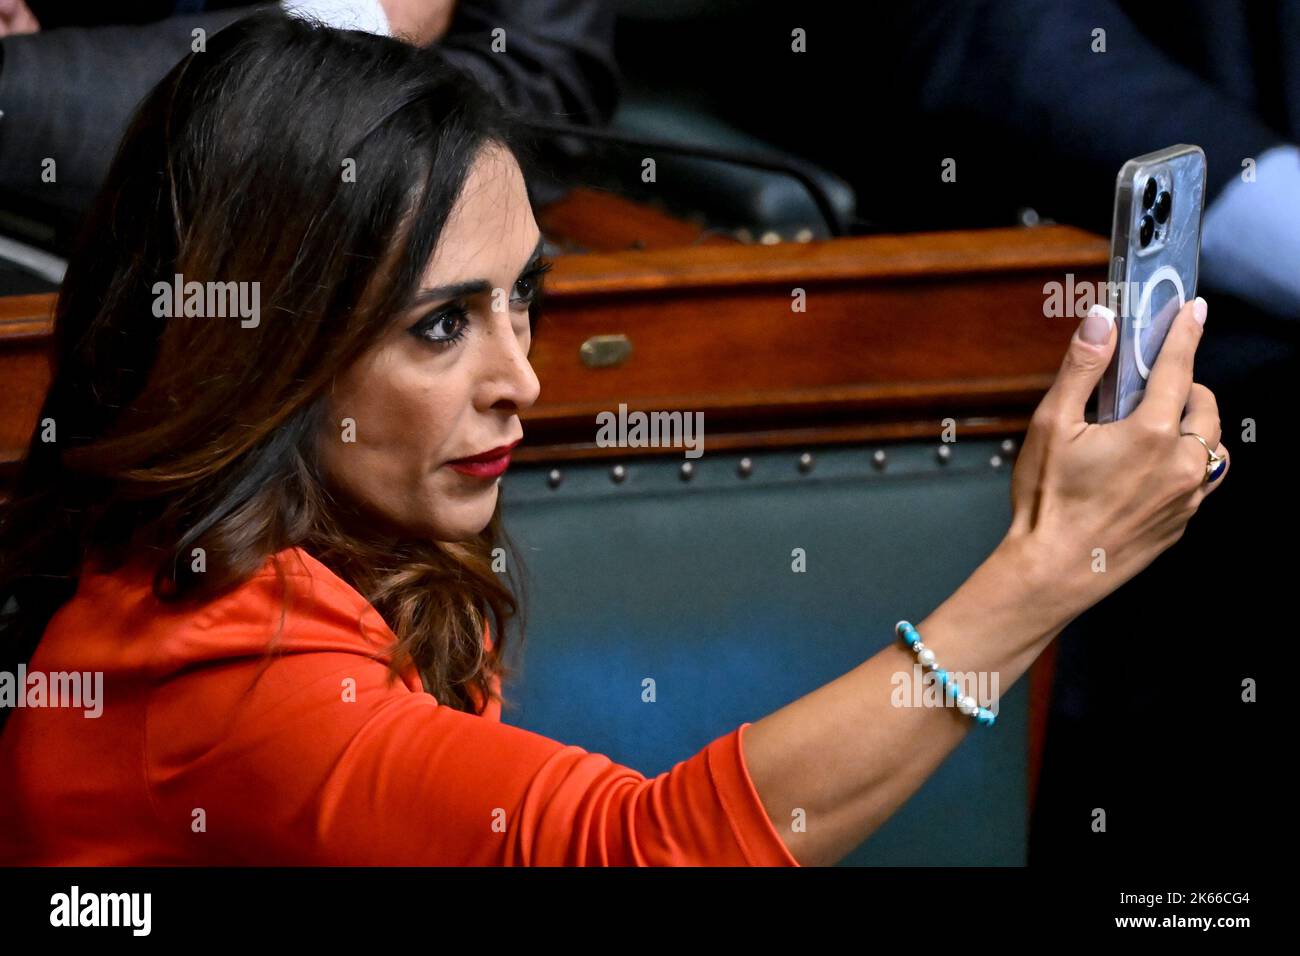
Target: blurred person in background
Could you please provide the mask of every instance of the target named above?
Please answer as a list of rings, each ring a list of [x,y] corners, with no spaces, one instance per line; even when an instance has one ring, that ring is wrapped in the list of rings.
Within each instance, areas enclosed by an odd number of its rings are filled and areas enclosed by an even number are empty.
[[[125,5],[55,0],[0,0],[0,231],[66,254],[78,223],[103,179],[132,110],[174,64],[191,51],[197,29],[208,35],[267,4],[250,4],[245,0],[155,0]],[[450,62],[468,72],[510,109],[560,121],[599,125],[608,121],[617,104],[619,80],[612,53],[614,16],[601,0],[284,0],[282,9],[332,26],[400,37],[421,46],[436,43]],[[546,164],[538,164],[536,187],[540,203],[558,198],[563,188],[545,176]]]

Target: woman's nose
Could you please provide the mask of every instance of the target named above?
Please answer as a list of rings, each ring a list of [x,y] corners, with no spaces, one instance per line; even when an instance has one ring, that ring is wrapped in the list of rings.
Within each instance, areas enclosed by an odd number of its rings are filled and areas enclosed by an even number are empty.
[[[494,405],[503,400],[511,402],[521,410],[534,404],[540,393],[540,382],[528,358],[527,347],[529,343],[527,333],[521,338],[512,325],[509,317],[504,316],[494,325],[489,346],[491,369],[489,377],[493,394],[490,404]]]

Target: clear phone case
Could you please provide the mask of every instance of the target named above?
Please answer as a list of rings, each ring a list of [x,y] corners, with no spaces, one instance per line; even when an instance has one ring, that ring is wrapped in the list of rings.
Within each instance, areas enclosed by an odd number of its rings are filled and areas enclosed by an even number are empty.
[[[1207,164],[1202,149],[1192,145],[1178,145],[1129,160],[1122,168],[1117,179],[1110,264],[1106,302],[1116,314],[1119,330],[1115,353],[1097,391],[1096,422],[1103,423],[1125,418],[1140,403],[1151,368],[1173,320],[1182,304],[1196,296],[1200,240]]]

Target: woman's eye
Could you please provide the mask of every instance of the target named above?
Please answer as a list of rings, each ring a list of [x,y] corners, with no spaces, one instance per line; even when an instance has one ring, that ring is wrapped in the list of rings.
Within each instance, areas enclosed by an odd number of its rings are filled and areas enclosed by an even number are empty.
[[[412,333],[426,340],[439,345],[449,345],[459,340],[464,335],[468,322],[468,316],[463,306],[430,315],[411,328]]]
[[[545,261],[541,261],[520,277],[515,286],[516,293],[512,301],[529,304],[538,298],[542,291],[544,275],[552,269],[552,263]]]
[[[531,302],[536,296],[539,290],[539,282],[535,277],[529,276],[524,276],[515,284],[516,293],[514,300],[518,302]]]

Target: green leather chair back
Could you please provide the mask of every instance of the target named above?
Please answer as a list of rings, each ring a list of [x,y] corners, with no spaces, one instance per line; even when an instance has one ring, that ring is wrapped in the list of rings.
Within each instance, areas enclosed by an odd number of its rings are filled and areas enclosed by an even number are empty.
[[[557,466],[561,480],[553,487],[551,466],[514,467],[501,482],[506,528],[522,555],[529,591],[528,626],[517,679],[507,683],[503,719],[656,776],[746,720],[752,722],[841,675],[892,641],[899,618],[918,623],[959,586],[999,542],[1009,523],[1010,462],[1002,462],[997,441],[961,440],[937,455],[939,443],[812,449],[811,471],[800,469],[800,451],[622,460],[623,480],[611,478],[612,463]],[[997,725],[975,728],[917,795],[843,863],[849,865],[1023,865],[1027,856],[1027,693],[1025,680],[1002,690]],[[807,570],[793,571],[795,549],[804,549]],[[646,678],[654,681],[654,702],[642,700]],[[886,453],[883,468],[872,458],[878,447]],[[680,473],[686,460],[694,471],[688,481]]]

